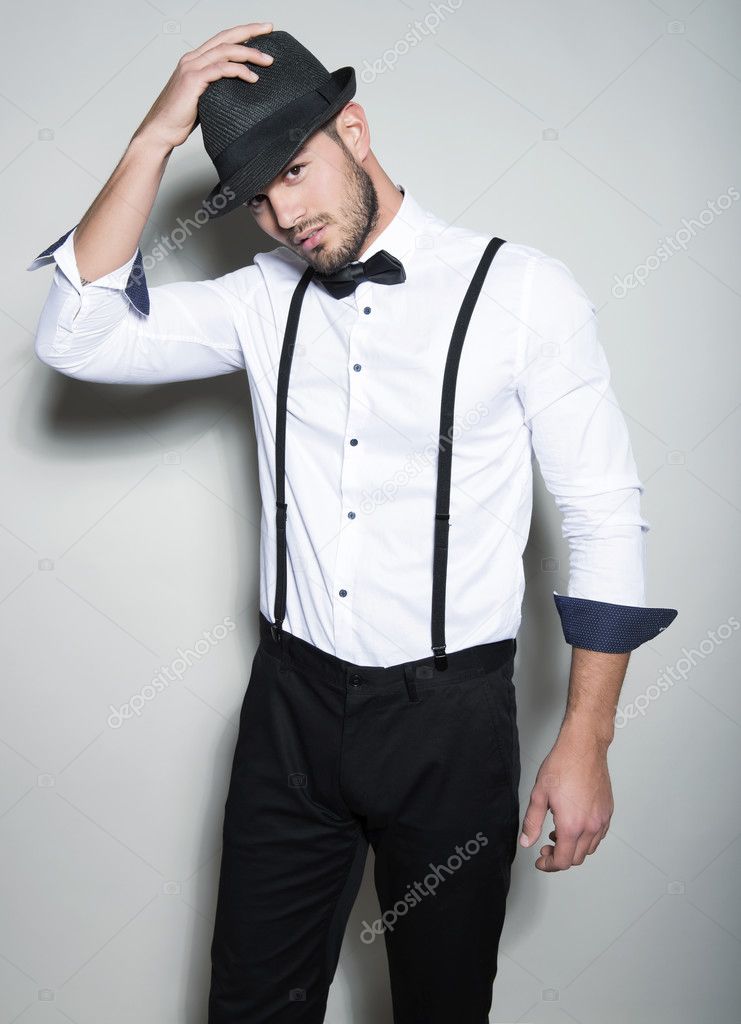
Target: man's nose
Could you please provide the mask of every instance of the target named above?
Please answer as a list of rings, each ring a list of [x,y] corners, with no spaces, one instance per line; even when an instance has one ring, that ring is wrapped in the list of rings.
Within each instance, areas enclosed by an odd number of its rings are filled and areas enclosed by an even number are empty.
[[[287,206],[283,207],[274,205],[274,210],[277,222],[281,229],[291,234],[296,233],[299,224],[305,219],[305,211],[298,209],[294,206],[290,207]]]

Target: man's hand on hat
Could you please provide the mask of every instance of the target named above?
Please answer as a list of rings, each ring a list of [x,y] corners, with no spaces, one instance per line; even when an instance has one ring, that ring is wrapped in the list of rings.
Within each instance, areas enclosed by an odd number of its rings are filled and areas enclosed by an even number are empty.
[[[243,45],[249,39],[273,31],[272,22],[240,25],[219,32],[196,49],[182,55],[175,70],[135,134],[150,136],[171,149],[185,142],[197,124],[198,100],[211,82],[223,77],[238,77],[248,82],[255,82],[260,76],[244,65],[244,61],[269,66],[274,58],[257,48]]]

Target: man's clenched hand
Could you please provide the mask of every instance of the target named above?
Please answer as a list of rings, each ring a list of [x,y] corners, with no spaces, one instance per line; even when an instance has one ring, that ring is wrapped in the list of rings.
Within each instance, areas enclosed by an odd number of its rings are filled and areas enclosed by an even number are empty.
[[[614,808],[612,789],[608,770],[606,745],[594,736],[587,736],[582,728],[572,730],[565,724],[554,746],[540,767],[525,815],[520,840],[521,845],[532,847],[541,835],[548,808],[552,813],[555,827],[548,835],[556,844],[542,846],[534,867],[544,871],[559,871],[583,863],[587,855],[594,852],[607,831]]]

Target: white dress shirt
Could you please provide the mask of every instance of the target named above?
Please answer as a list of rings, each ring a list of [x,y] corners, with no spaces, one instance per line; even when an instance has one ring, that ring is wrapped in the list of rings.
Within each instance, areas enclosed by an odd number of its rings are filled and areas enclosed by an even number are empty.
[[[286,475],[288,574],[284,629],[331,653],[359,664],[387,665],[429,656],[437,443],[443,371],[455,320],[472,276],[491,235],[447,223],[419,205],[407,188],[397,214],[360,258],[384,249],[402,261],[407,281],[392,286],[364,281],[347,298],[337,299],[312,280],[304,298],[290,378],[287,412]],[[532,454],[559,509],[570,550],[567,596],[554,594],[567,642],[598,650],[631,649],[665,629],[677,611],[644,608],[645,536],[650,527],[639,511],[642,487],[598,332],[594,306],[565,263],[530,246],[509,241],[498,249],[467,330],[457,377],[445,621],[447,652],[517,635],[525,584],[522,559],[532,516]],[[255,255],[253,263],[212,280],[164,284],[148,288],[149,313],[129,287],[136,254],[124,266],[83,287],[74,256],[74,228],[27,269],[55,260],[55,274],[39,322],[34,351],[44,363],[73,378],[97,382],[159,384],[246,370],[255,422],[261,494],[260,609],[272,622],[276,579],[275,492],[275,422],[277,371],[290,300],[307,263],[285,246]]]

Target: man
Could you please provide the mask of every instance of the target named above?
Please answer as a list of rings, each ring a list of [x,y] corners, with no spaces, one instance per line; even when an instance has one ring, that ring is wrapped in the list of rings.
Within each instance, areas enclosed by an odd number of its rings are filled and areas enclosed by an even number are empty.
[[[572,657],[568,704],[558,737],[538,773],[520,834],[523,846],[536,843],[549,808],[557,825],[534,864],[547,872],[581,864],[606,834],[613,807],[606,755],[629,652],[670,624],[676,610],[645,607],[642,489],[597,332],[593,306],[564,263],[536,249],[444,223],[387,175],[372,150],[365,112],[354,100],[353,68],[329,72],[295,38],[268,25],[242,25],[218,34],[184,58],[132,140],[112,178],[80,223],[31,265],[58,264],[35,342],[40,359],[64,374],[90,381],[161,383],[245,370],[251,388],[264,515],[261,539],[260,638],[242,708],[224,820],[224,841],[213,944],[209,1023],[321,1021],[370,842],[382,919],[365,929],[386,939],[396,1024],[483,1024],[487,1021],[518,829],[520,768],[513,667],[524,582],[522,560],[531,515],[533,451],[561,511],[571,553],[568,595],[553,594]],[[220,180],[207,199],[217,217],[244,205],[278,247],[216,280],[146,287],[138,244],[169,156],[198,120]]]

